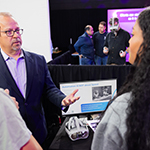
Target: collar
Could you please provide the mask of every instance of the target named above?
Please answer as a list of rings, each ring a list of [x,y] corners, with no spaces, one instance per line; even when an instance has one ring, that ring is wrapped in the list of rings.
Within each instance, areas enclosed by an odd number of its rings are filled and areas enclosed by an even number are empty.
[[[9,56],[1,49],[0,48],[1,52],[1,53],[5,61],[6,61],[11,58],[13,58]],[[22,50],[21,49],[21,53],[19,57],[20,58],[25,58],[25,57]]]
[[[92,38],[92,36],[88,35],[86,31],[85,33],[87,37],[88,36],[90,38]]]

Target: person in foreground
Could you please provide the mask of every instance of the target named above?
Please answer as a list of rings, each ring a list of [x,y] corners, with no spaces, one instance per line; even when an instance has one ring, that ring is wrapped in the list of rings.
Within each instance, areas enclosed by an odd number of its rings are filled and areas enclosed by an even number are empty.
[[[44,57],[40,55],[33,53],[25,51],[21,48],[22,44],[22,40],[21,35],[23,33],[23,29],[21,29],[16,21],[11,14],[4,12],[0,12],[0,48],[1,46],[0,53],[0,87],[4,89],[9,89],[11,96],[15,97],[19,105],[19,110],[21,115],[26,123],[27,126],[32,133],[35,138],[39,143],[39,144],[43,145],[47,135],[47,130],[45,116],[43,107],[42,103],[47,100],[51,102],[61,109],[65,108],[79,99],[79,96],[75,98],[75,95],[78,90],[73,91],[70,95],[66,96],[55,86],[53,82]]]
[[[129,62],[133,65],[131,69],[130,73],[126,81],[123,86],[119,91],[116,99],[112,100],[105,113],[95,132],[92,144],[92,150],[150,150],[150,6],[148,8],[141,12],[133,28],[133,35],[129,42]]]
[[[38,143],[32,135],[33,134],[29,131],[18,110],[19,108],[18,103],[15,99],[14,97],[11,97],[7,94],[9,94],[9,91],[7,90],[4,91],[4,90],[0,88],[0,128],[0,149],[3,150],[30,150],[28,149],[35,150],[42,150],[41,146]]]

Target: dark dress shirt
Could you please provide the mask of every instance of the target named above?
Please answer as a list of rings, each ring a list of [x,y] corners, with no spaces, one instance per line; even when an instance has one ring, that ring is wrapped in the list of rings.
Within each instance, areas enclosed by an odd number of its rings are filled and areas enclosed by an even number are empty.
[[[107,64],[116,64],[121,65],[126,63],[125,61],[125,57],[120,57],[119,53],[121,50],[125,51],[128,46],[129,48],[129,44],[130,34],[126,31],[120,28],[120,29],[117,34],[117,36],[115,36],[113,32],[108,33],[106,37],[106,42],[105,40],[104,46],[108,47],[109,51],[108,56]]]
[[[95,54],[100,57],[105,57],[108,56],[103,53],[104,42],[106,38],[107,32],[106,32],[102,34],[98,33],[100,32],[98,31],[94,33],[93,38],[94,46],[95,50]]]

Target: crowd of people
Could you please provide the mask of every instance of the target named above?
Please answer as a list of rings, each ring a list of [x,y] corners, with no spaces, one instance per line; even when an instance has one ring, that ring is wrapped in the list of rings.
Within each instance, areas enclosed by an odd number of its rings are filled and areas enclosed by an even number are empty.
[[[104,22],[100,22],[99,27],[99,32],[94,33],[93,40],[91,37],[94,32],[92,26],[88,25],[85,28],[85,33],[81,36],[79,38],[75,45],[75,47],[81,58],[81,64],[95,64],[93,62],[105,64],[106,62],[105,58],[108,56],[107,64],[124,64],[124,58],[126,54],[126,47],[128,47],[129,56],[129,61],[132,65],[128,78],[120,90],[115,98],[111,100],[95,132],[92,144],[92,150],[150,150],[150,128],[149,124],[150,116],[150,97],[149,93],[150,86],[149,82],[150,78],[150,7],[141,12],[137,19],[133,28],[132,37],[130,38],[129,34],[119,27],[118,20],[112,19],[109,21],[116,26],[112,27],[112,31],[108,35],[105,31],[106,27]],[[73,103],[81,97],[74,97],[78,90],[73,91],[70,95],[66,96],[54,85],[47,67],[44,57],[30,52],[25,51],[21,48],[22,44],[21,34],[23,33],[23,29],[20,29],[18,24],[11,14],[1,11],[0,16],[0,86],[0,97],[1,101],[0,110],[0,131],[1,135],[0,142],[0,149],[19,150],[19,149],[24,150],[29,149],[36,150],[47,149],[44,141],[47,135],[47,132],[44,113],[42,104],[43,96],[53,103],[61,109],[67,111],[69,105]],[[99,39],[104,42],[105,51],[105,55],[101,55],[101,52],[97,52],[95,57],[94,44]],[[109,39],[113,36],[117,41],[117,36],[122,36],[123,34],[123,39],[120,37],[118,43],[121,38],[124,42],[121,47],[114,45],[118,48],[115,48],[116,54],[113,54],[113,46]],[[95,49],[103,49],[102,44],[95,44]],[[90,48],[90,55],[85,51]],[[120,58],[120,49],[122,49],[123,53]],[[116,57],[115,61],[112,57]]]
[[[79,53],[79,57],[81,61],[80,65],[125,65],[126,63],[126,55],[128,52],[129,43],[130,35],[129,33],[121,28],[119,24],[119,20],[116,16],[115,18],[110,18],[109,23],[111,32],[109,33],[107,33],[106,28],[106,22],[104,21],[99,22],[98,31],[94,33],[93,28],[90,24],[85,27],[85,31],[83,35],[79,37],[75,44],[74,45],[75,50]]]

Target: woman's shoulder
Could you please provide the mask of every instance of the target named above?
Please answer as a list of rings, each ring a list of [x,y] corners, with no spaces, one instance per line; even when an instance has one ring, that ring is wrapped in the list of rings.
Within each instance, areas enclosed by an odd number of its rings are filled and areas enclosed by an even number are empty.
[[[117,109],[121,109],[128,106],[128,102],[129,102],[131,96],[131,92],[127,92],[129,93],[125,93],[119,96],[114,100],[110,106]]]
[[[97,127],[94,137],[92,145],[92,150],[113,149],[117,150],[122,149],[126,149],[126,144],[124,136],[127,129],[126,126],[126,119],[127,115],[126,113],[126,109],[128,106],[128,102],[130,99],[131,93],[126,93],[117,97],[108,108],[105,113],[102,119]]]
[[[114,122],[115,125],[117,121],[119,123],[123,118],[123,121],[125,117],[126,119],[126,110],[128,106],[128,102],[130,99],[131,93],[126,93],[124,94],[123,94],[117,97],[111,104],[106,111],[104,117],[102,117],[106,119],[104,119],[107,123],[108,121],[108,120],[112,122]]]

